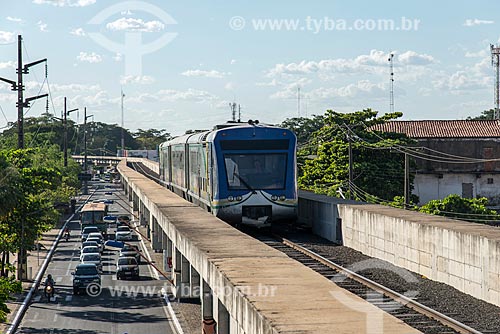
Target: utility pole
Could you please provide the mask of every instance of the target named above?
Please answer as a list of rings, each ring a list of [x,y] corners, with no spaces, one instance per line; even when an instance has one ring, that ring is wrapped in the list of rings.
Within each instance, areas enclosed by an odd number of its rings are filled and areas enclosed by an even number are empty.
[[[500,119],[500,46],[495,46],[492,44],[490,44],[491,56],[491,60],[492,66],[494,66],[496,71],[495,86],[495,92],[494,96],[495,102],[494,119]]]
[[[410,184],[409,170],[410,166],[409,159],[409,155],[406,153],[404,153],[405,160],[405,164],[404,189],[404,209],[408,209],[410,202],[410,188],[409,190]]]
[[[350,134],[347,135],[348,145],[348,155],[349,167],[348,165],[349,173],[349,178],[348,183],[349,181],[349,188],[348,186],[349,192],[349,198],[350,200],[354,197],[352,196],[353,190],[352,184],[353,180],[353,162],[352,147],[352,143],[351,139]]]
[[[121,155],[122,157],[125,156],[125,146],[124,119],[124,99],[125,95],[123,92],[123,90],[121,90],[121,133],[121,151],[122,149]]]
[[[78,108],[72,109],[67,111],[67,99],[68,98],[64,97],[64,103],[63,120],[63,124],[64,136],[63,141],[64,167],[67,167],[68,163],[67,144],[68,144],[67,133],[67,115],[72,112],[78,110]]]
[[[48,94],[44,94],[28,98],[24,100],[23,92],[24,88],[23,81],[23,74],[29,73],[29,67],[45,62],[45,77],[47,77],[47,69],[46,58],[30,63],[23,65],[22,62],[22,36],[18,34],[18,66],[16,71],[17,75],[17,84],[15,81],[0,77],[0,80],[11,84],[12,88],[11,89],[18,92],[18,97],[16,105],[18,112],[17,126],[18,134],[18,149],[24,149],[24,129],[23,125],[24,109],[30,106],[30,102],[39,98],[48,97]],[[21,216],[21,244],[19,249],[17,262],[18,262],[17,272],[18,280],[27,280],[27,253],[24,244],[24,220]]]
[[[83,170],[84,168],[84,173],[87,173],[87,126],[86,126],[88,117],[89,118],[94,116],[92,115],[88,115],[87,117],[87,111],[85,106],[84,111],[84,163]],[[83,180],[83,195],[87,195],[88,193],[88,185],[87,180]]]
[[[23,112],[24,114],[23,92],[24,88],[23,83],[22,58],[22,36],[18,34],[18,66],[17,70],[18,88],[18,102],[17,100],[18,118],[17,122],[18,124],[18,148],[23,150],[24,146],[24,141]]]

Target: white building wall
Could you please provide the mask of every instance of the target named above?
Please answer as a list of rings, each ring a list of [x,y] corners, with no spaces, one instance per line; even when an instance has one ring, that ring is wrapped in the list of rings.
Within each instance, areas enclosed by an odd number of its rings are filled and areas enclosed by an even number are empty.
[[[465,174],[443,173],[440,179],[437,174],[418,174],[415,176],[413,194],[419,196],[421,205],[436,199],[442,199],[452,194],[456,194],[462,197],[462,183],[472,183],[473,187],[473,197],[484,197],[488,198],[491,205],[500,205],[500,175],[494,174],[483,174],[479,176],[475,174]],[[492,181],[492,183],[487,183],[490,178]]]

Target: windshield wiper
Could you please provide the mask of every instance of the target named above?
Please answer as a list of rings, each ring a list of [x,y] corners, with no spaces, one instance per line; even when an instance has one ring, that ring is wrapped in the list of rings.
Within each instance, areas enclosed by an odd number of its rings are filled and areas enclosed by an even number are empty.
[[[251,190],[253,194],[256,194],[257,193],[255,189],[254,189],[241,177],[240,177],[238,173],[233,173],[243,184],[243,185],[247,187],[247,189]]]

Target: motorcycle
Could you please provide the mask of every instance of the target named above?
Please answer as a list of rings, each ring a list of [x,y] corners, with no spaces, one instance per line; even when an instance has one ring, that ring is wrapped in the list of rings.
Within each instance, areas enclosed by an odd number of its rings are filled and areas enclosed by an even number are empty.
[[[54,293],[54,288],[53,286],[49,284],[50,285],[46,285],[44,291],[45,297],[47,298],[47,302],[50,302],[51,298],[54,297],[55,291]]]

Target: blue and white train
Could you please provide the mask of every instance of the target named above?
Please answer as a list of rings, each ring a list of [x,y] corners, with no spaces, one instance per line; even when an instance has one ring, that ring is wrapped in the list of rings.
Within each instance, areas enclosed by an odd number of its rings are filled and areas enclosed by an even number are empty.
[[[217,126],[211,131],[198,132],[177,137],[160,145],[160,176],[166,187],[188,200],[202,207],[228,223],[250,225],[258,228],[271,226],[271,222],[281,220],[295,220],[297,215],[296,137],[293,132],[287,129],[264,125],[250,121],[247,123],[231,122]]]

